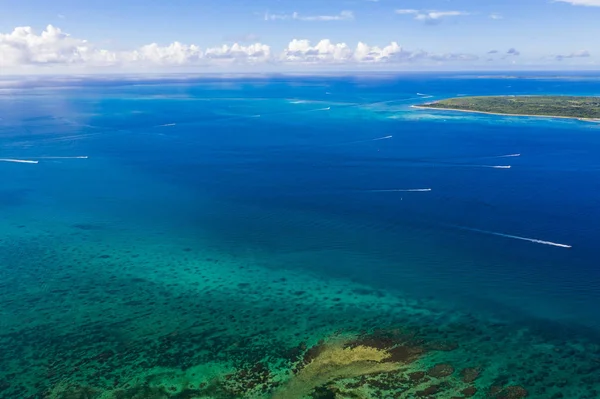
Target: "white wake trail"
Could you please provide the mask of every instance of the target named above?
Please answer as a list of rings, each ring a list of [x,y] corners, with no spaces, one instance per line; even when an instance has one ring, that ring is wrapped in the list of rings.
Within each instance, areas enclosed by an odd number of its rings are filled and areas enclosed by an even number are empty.
[[[36,164],[40,161],[30,160],[12,159],[0,159],[0,162],[4,162],[19,163]]]
[[[431,188],[427,188],[425,189],[394,189],[374,190],[368,190],[368,192],[429,192],[433,190]]]
[[[511,166],[509,165],[463,165],[459,164],[456,166],[475,167],[487,168],[502,169],[511,169]]]
[[[40,159],[87,159],[90,157],[88,156],[43,156],[41,157],[35,157],[33,158]]]
[[[485,234],[508,238],[520,240],[540,244],[558,247],[565,248],[572,248],[572,246],[570,245],[563,244],[547,241],[536,239],[507,234],[502,233],[483,230],[459,226],[455,226],[461,229],[480,233]]]
[[[339,144],[336,145],[347,145],[354,144],[365,143],[369,142],[385,140],[390,139],[394,136],[391,135],[390,136],[386,136],[372,139],[356,141]]]
[[[515,154],[512,154],[504,155],[493,157],[494,158],[506,158],[515,157],[519,157],[522,155],[519,153]]]
[[[165,124],[154,126],[157,127],[165,127],[176,126],[176,123],[167,123],[169,124]]]

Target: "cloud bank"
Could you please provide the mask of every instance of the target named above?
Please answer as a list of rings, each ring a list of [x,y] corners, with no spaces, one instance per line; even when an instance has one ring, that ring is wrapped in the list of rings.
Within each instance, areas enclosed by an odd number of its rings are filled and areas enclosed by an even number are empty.
[[[67,66],[72,65],[98,68],[107,67],[139,68],[150,67],[205,66],[256,65],[357,64],[371,64],[425,62],[437,64],[449,61],[468,61],[477,59],[475,55],[461,54],[434,54],[422,50],[412,51],[405,49],[395,42],[382,46],[375,46],[360,42],[355,47],[344,43],[335,43],[327,39],[312,43],[308,40],[294,39],[281,51],[274,51],[269,45],[258,43],[244,45],[237,43],[215,47],[202,48],[198,45],[175,42],[168,45],[150,44],[128,51],[113,51],[99,48],[85,40],[75,38],[50,24],[45,30],[38,34],[30,27],[19,27],[7,34],[0,34],[0,67],[17,68],[24,66],[33,67]]]
[[[274,49],[265,43],[236,43],[213,47],[202,47],[198,45],[175,42],[165,45],[153,43],[125,51],[117,51],[101,48],[85,40],[74,37],[49,24],[40,34],[29,27],[19,27],[8,33],[0,35],[0,73],[19,73],[62,70],[77,71],[105,71],[116,70],[133,71],[187,69],[209,68],[220,71],[223,67],[245,71],[258,69],[273,70],[315,65],[324,67],[331,66],[337,69],[360,67],[368,68],[391,68],[409,66],[413,68],[430,67],[436,68],[451,65],[474,66],[481,59],[476,55],[457,52],[437,53],[419,49],[408,49],[395,42],[384,45],[375,45],[359,42],[355,45],[325,39],[314,42],[303,39],[293,39],[282,49]],[[549,57],[555,61],[591,57],[589,52],[583,50]],[[521,53],[512,47],[495,60],[516,59]],[[430,14],[427,18],[443,18],[451,14],[446,13]],[[407,14],[413,14],[413,10],[401,10]],[[487,54],[499,54],[496,49]]]
[[[246,46],[241,44],[225,45],[221,47],[201,49],[198,45],[189,45],[176,42],[166,46],[161,46],[155,43],[149,44],[131,51],[111,51],[98,48],[85,40],[74,38],[49,24],[43,32],[36,34],[31,27],[16,27],[13,32],[6,34],[0,34],[0,67],[37,66],[68,65],[89,65],[99,67],[121,65],[146,65],[169,66],[186,65],[208,63],[224,64],[239,63],[256,63],[265,62],[271,59],[271,48],[267,45],[259,43],[250,44]]]

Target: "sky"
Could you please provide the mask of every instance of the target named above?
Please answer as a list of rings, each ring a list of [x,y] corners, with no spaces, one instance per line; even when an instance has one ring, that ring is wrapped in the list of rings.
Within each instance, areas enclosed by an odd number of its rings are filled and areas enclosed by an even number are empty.
[[[0,0],[0,74],[69,72],[206,71],[263,71],[368,70],[405,71],[441,70],[595,70],[600,66],[600,0],[159,0]]]

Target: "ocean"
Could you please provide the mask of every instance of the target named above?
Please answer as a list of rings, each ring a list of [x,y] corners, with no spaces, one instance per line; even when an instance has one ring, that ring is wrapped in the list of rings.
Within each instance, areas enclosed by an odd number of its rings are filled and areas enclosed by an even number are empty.
[[[210,76],[48,78],[39,80],[3,79],[0,86],[0,398],[110,398],[370,398],[459,397],[592,399],[600,396],[600,123],[579,120],[487,115],[412,108],[427,101],[466,95],[600,95],[600,80],[597,75],[399,74],[395,75],[226,77]],[[364,363],[333,361],[325,371],[314,372],[322,354],[366,348],[388,351],[401,347],[411,354],[387,369],[363,370]]]

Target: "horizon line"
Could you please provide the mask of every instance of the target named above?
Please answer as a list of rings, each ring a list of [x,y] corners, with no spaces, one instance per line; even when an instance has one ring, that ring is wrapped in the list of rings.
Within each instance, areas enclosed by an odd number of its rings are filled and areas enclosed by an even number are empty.
[[[139,76],[190,76],[194,77],[211,76],[323,76],[389,75],[420,75],[451,74],[455,75],[500,74],[516,75],[521,74],[547,74],[570,75],[580,73],[600,75],[600,69],[566,69],[561,70],[541,69],[516,69],[458,70],[441,70],[342,70],[338,71],[324,70],[313,70],[309,71],[303,70],[275,71],[231,71],[227,72],[205,71],[138,71],[134,72],[120,71],[92,71],[88,72],[60,71],[37,71],[29,73],[0,73],[0,80],[4,79],[30,77],[62,77],[69,76],[75,79],[85,77],[101,77],[124,76],[134,77]]]

